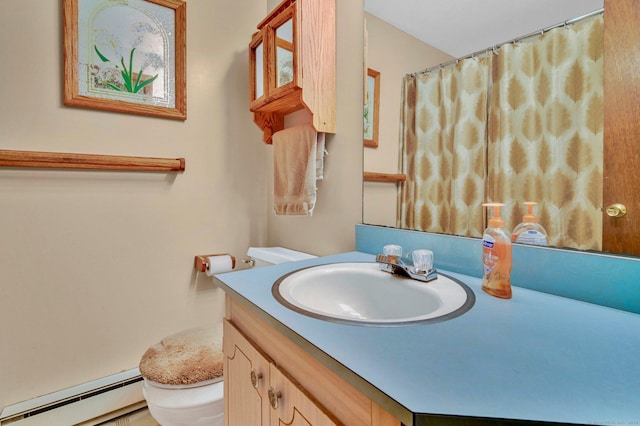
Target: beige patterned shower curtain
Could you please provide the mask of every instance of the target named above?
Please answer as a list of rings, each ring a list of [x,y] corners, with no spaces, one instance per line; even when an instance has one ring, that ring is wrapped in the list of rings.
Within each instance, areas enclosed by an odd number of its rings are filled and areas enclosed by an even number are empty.
[[[403,88],[403,108],[401,114],[401,159],[407,180],[401,187],[398,217],[400,227],[433,232],[480,237],[483,231],[483,214],[481,205],[483,201],[486,172],[487,87],[489,83],[491,62],[487,56],[457,63],[438,72],[405,77]]]
[[[504,44],[490,57],[463,59],[453,67],[405,77],[401,123],[401,168],[408,178],[399,191],[398,226],[426,231],[478,237],[484,228],[482,201],[507,203],[502,212],[510,232],[522,219],[524,201],[538,201],[537,213],[541,223],[548,230],[551,246],[601,250],[603,103],[602,55],[603,17],[599,15],[576,24],[557,28],[522,42]]]
[[[492,92],[489,119],[487,200],[506,203],[503,213],[510,230],[522,220],[523,211],[522,201],[538,201],[537,215],[549,234],[550,244],[554,246],[601,250],[601,237],[603,120],[603,16],[570,26],[557,28],[529,42],[503,45],[494,59]]]

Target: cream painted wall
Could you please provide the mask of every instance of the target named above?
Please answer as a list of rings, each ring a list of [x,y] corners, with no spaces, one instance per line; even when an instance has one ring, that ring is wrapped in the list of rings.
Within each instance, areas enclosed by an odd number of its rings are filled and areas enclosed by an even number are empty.
[[[325,179],[318,183],[317,204],[313,216],[277,216],[272,213],[272,197],[270,196],[267,210],[269,243],[321,255],[355,250],[355,224],[362,222],[362,125],[363,99],[362,80],[363,58],[363,0],[336,0],[337,50],[337,134],[327,136],[326,147],[329,153],[325,160]],[[269,192],[273,187],[273,175],[271,158],[267,160],[269,171]],[[278,4],[278,0],[267,0],[271,9]]]
[[[224,296],[207,277],[193,270],[193,255],[228,251],[241,259],[249,245],[267,244],[265,160],[270,154],[248,110],[248,86],[247,45],[256,25],[268,12],[265,0],[187,1],[187,85],[188,119],[184,122],[62,106],[62,56],[61,1],[46,0],[0,1],[0,51],[3,65],[0,74],[0,149],[31,150],[186,158],[186,173],[168,174],[93,171],[53,171],[0,168],[0,407],[135,367],[146,348],[168,334],[199,324],[221,322]],[[353,220],[343,226],[353,228]],[[332,168],[341,169],[337,160]]]
[[[399,127],[402,79],[407,74],[454,59],[449,55],[432,47],[405,33],[370,14],[366,14],[366,22],[368,37],[367,66],[380,72],[380,103],[379,146],[375,148],[364,147],[364,170],[374,172],[398,173],[399,169],[398,155]],[[363,222],[370,224],[396,226],[397,185],[390,183],[364,182]]]

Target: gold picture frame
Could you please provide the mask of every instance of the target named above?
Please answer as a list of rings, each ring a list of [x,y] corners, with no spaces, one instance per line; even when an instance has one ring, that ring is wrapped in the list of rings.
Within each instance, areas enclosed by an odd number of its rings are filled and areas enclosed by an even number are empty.
[[[181,0],[129,0],[125,2],[114,0],[63,0],[64,46],[64,105],[182,120],[186,120],[186,3]]]
[[[367,76],[364,109],[364,126],[363,130],[364,140],[364,146],[369,147],[378,148],[379,119],[379,108],[380,102],[379,98],[380,86],[380,72],[369,68],[367,70]]]

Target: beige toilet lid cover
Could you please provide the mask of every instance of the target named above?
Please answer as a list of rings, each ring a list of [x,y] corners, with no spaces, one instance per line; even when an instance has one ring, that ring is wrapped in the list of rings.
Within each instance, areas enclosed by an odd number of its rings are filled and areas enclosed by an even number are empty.
[[[165,338],[147,350],[142,357],[139,367],[142,376],[147,379],[164,385],[189,385],[218,378],[223,375],[223,355],[220,342],[216,337],[215,329],[210,327],[198,327],[175,334]]]

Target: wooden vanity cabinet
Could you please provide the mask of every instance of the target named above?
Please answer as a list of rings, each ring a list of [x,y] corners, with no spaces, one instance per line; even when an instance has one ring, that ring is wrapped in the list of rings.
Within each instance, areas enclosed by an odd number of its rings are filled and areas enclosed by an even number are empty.
[[[278,331],[245,306],[226,295],[226,318],[224,322],[224,338],[223,349],[225,357],[225,426],[251,425],[260,426],[288,424],[316,426],[335,425],[362,426],[399,426],[401,422]],[[271,406],[277,400],[276,410]]]
[[[263,131],[263,141],[271,144],[271,135],[284,128],[284,116],[292,112],[304,109],[310,113],[313,126],[317,132],[335,133],[336,86],[335,79],[335,0],[286,0],[281,3],[257,26],[258,30],[253,36],[249,45],[250,63],[250,109],[254,114],[254,121]]]
[[[224,328],[225,382],[225,423],[229,426],[238,425],[275,426],[284,424],[295,426],[335,426],[339,424],[317,403],[310,398],[304,390],[291,378],[251,344],[244,336],[225,320]]]
[[[270,412],[268,404],[267,385],[269,378],[270,361],[253,347],[244,337],[231,326],[225,323],[224,328],[224,345],[223,343],[225,382],[224,380],[225,425],[268,425]]]

